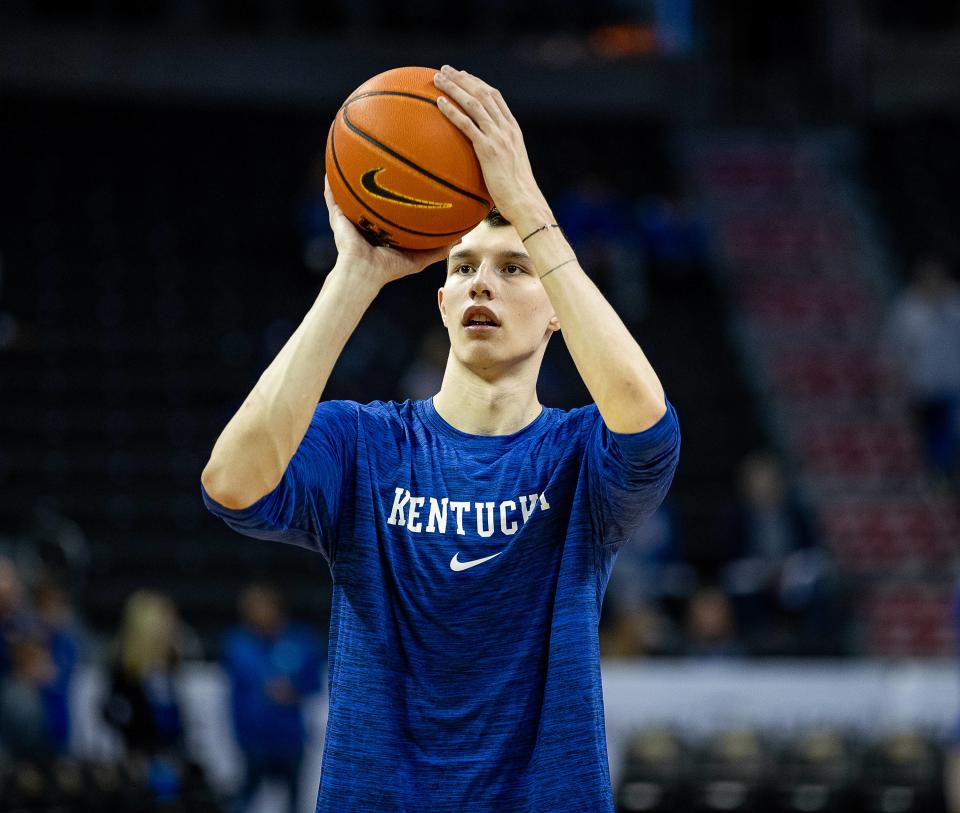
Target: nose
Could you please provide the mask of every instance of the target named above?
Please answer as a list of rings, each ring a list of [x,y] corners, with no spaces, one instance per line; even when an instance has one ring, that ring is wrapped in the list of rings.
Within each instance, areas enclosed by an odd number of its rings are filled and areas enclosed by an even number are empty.
[[[495,276],[495,271],[490,264],[486,262],[482,262],[472,280],[469,291],[471,298],[475,298],[484,293],[488,299],[493,298],[493,290],[492,281]]]

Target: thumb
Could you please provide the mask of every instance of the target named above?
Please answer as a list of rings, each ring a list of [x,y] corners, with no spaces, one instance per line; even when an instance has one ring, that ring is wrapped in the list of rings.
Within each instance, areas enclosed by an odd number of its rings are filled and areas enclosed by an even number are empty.
[[[326,175],[324,177],[324,198],[328,211],[328,215],[331,228],[336,232],[338,226],[342,227],[342,221],[348,220],[334,199],[330,185]]]

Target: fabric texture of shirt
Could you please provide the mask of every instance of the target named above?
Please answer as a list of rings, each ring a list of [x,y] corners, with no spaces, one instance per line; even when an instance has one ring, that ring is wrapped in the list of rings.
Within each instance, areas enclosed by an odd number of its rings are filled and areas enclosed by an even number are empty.
[[[331,568],[333,587],[329,648],[329,712],[317,811],[343,813],[376,811],[410,813],[515,813],[613,811],[606,747],[597,630],[603,594],[618,550],[636,527],[660,505],[672,481],[680,449],[679,425],[673,405],[653,427],[631,435],[608,431],[595,404],[568,411],[546,408],[529,425],[510,435],[480,436],[461,432],[442,419],[429,400],[400,402],[323,401],[277,488],[244,510],[225,509],[200,488],[207,507],[234,529],[248,536],[297,544],[322,553]]]

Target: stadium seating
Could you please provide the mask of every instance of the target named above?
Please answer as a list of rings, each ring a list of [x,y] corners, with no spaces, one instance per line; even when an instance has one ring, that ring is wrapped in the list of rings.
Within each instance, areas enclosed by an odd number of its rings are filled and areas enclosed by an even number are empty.
[[[945,807],[939,780],[943,744],[925,731],[910,729],[881,732],[871,735],[821,725],[773,735],[744,727],[725,730],[706,736],[662,728],[635,731],[626,750],[616,793],[616,813],[666,813],[676,811],[762,811],[766,813],[887,813],[895,810],[904,813],[942,813]]]
[[[867,637],[871,654],[946,654],[950,652],[949,613],[941,612],[950,587],[947,567],[960,534],[956,507],[934,494],[925,480],[919,442],[902,398],[885,387],[880,358],[879,331],[892,281],[884,276],[884,254],[861,204],[854,179],[858,146],[850,133],[813,131],[790,138],[745,132],[692,140],[687,148],[691,174],[711,208],[724,278],[734,303],[734,318],[742,352],[766,406],[766,421],[777,429],[781,445],[816,512],[827,541],[841,563],[854,577],[871,632]],[[921,580],[908,599],[899,594],[898,581],[906,577]],[[907,613],[895,623],[898,607]]]

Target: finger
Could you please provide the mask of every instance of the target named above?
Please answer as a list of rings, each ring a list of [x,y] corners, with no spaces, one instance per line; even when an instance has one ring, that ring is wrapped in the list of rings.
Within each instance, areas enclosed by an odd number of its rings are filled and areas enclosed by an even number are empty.
[[[328,213],[332,216],[333,212],[339,208],[334,200],[328,177],[324,174],[324,198],[328,209]]]
[[[428,263],[431,264],[442,261],[446,261],[449,254],[452,249],[459,241],[458,241],[446,246],[443,246],[431,251],[428,256]]]
[[[500,108],[496,103],[493,95],[497,93],[497,90],[479,78],[466,71],[460,71],[446,64],[441,70],[441,75],[446,76],[480,101],[488,115],[495,121],[502,113]]]
[[[510,124],[516,125],[517,123],[515,118],[506,103],[502,95],[499,90],[493,89],[492,98],[503,116]]]
[[[460,106],[482,131],[489,132],[493,126],[493,121],[490,113],[479,99],[466,90],[452,78],[440,73],[435,79],[436,86]]]
[[[477,127],[472,118],[459,109],[450,101],[446,97],[440,96],[437,102],[440,111],[471,140],[475,147],[484,139],[484,133]]]
[[[412,260],[416,260],[417,264],[422,268],[426,268],[428,266],[441,261],[445,261],[449,253],[457,243],[453,243],[447,246],[443,246],[433,249],[409,250],[401,250],[400,253]]]
[[[346,217],[334,199],[333,194],[326,174],[324,177],[324,197],[328,210],[328,217],[331,228],[335,231],[342,220],[346,220]]]

